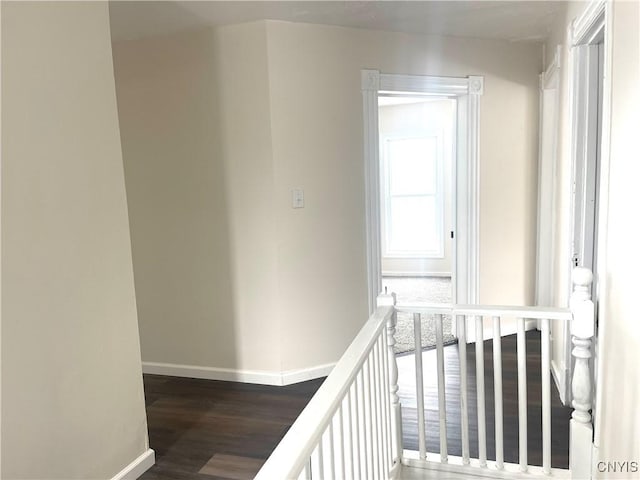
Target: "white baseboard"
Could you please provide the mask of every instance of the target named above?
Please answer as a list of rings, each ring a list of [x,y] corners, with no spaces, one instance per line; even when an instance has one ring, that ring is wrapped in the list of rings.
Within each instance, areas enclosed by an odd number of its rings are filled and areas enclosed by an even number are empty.
[[[566,375],[566,371],[558,365],[556,361],[552,359],[551,362],[551,369],[552,375],[562,403],[564,405],[566,405],[566,397],[565,399],[566,387],[565,383]]]
[[[390,271],[382,271],[382,277],[421,277],[419,278],[426,277],[451,277],[451,272],[412,272]]]
[[[111,480],[136,480],[144,473],[155,464],[155,452],[151,449],[147,449],[147,450],[112,478]]]
[[[142,373],[151,374],[203,379],[280,386],[288,385],[322,377],[329,375],[335,364],[326,364],[308,368],[281,372],[231,369],[200,366],[153,362],[142,362]]]

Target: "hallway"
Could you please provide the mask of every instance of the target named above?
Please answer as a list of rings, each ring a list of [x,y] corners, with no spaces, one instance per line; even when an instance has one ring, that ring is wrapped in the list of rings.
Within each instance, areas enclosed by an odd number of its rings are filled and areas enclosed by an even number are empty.
[[[253,477],[325,379],[320,379],[289,386],[279,387],[151,375],[144,376],[150,447],[156,451],[156,465],[141,477],[145,480],[230,479],[239,480]],[[505,461],[517,463],[518,444],[516,346],[515,336],[503,337],[503,364]],[[528,363],[528,423],[530,464],[541,465],[541,431],[539,333],[531,330],[527,335]],[[461,456],[458,357],[457,345],[444,347],[447,396],[448,447],[450,455]],[[405,448],[417,450],[417,436],[414,355],[397,356],[399,371],[399,394],[402,402],[404,443]],[[439,448],[435,367],[435,350],[424,351],[427,452],[437,452]],[[552,467],[568,468],[568,424],[570,409],[562,406],[554,389],[552,396]],[[486,399],[488,459],[494,459],[492,348],[489,340],[485,345]],[[471,456],[477,455],[477,435],[474,348],[468,348],[469,424]]]

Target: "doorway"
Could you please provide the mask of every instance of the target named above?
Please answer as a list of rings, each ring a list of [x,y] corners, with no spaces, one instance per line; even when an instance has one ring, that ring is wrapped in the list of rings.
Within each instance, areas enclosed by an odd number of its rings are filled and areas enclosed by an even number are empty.
[[[449,289],[452,303],[472,304],[478,301],[478,175],[479,155],[478,142],[479,120],[479,99],[483,92],[483,76],[447,77],[383,74],[376,70],[362,70],[362,86],[364,117],[364,135],[368,280],[370,313],[375,310],[376,297],[383,289],[383,271],[407,272],[410,266],[405,262],[407,258],[391,258],[393,251],[418,249],[423,259],[413,263],[412,269],[421,263],[424,271],[426,261],[424,252],[431,252],[432,257],[445,254],[447,243],[444,238],[448,233],[451,256],[450,276],[453,280]],[[429,109],[439,102],[451,109],[452,121],[451,133],[453,150],[451,154],[451,206],[450,226],[446,224],[444,210],[437,210],[438,201],[444,202],[444,194],[438,199],[438,174],[437,159],[433,162],[425,162],[417,168],[428,169],[430,164],[435,183],[430,190],[419,186],[413,191],[408,191],[410,179],[398,187],[406,188],[387,192],[393,198],[398,193],[396,204],[410,203],[432,209],[435,228],[412,226],[410,221],[398,220],[403,227],[399,229],[416,235],[394,237],[393,226],[383,239],[383,222],[393,221],[393,212],[385,213],[383,175],[384,149],[390,149],[392,155],[412,148],[416,151],[438,152],[438,134],[426,123],[420,132],[407,132],[382,138],[380,132],[380,108],[394,104],[418,104],[420,109]],[[440,192],[444,191],[444,164],[441,171],[443,182]],[[403,194],[410,193],[413,200],[400,198]]]
[[[571,52],[573,72],[572,83],[573,96],[572,100],[572,189],[570,263],[567,267],[584,266],[594,273],[591,294],[595,307],[595,328],[591,350],[590,369],[593,373],[592,416],[596,418],[595,427],[596,443],[599,434],[598,409],[598,371],[599,361],[598,350],[599,338],[603,325],[599,325],[599,302],[598,293],[607,279],[598,273],[606,271],[604,258],[600,253],[600,244],[606,236],[606,218],[601,214],[606,211],[608,167],[608,136],[610,93],[610,21],[606,2],[594,2],[594,6],[574,21],[571,32]],[[571,332],[567,331],[565,338],[565,358],[567,362],[566,382],[569,386],[573,368],[571,356]],[[567,388],[566,399],[571,401],[571,391]]]
[[[383,289],[396,293],[398,303],[409,304],[418,302],[452,304],[455,278],[453,269],[455,192],[453,188],[453,171],[456,141],[456,99],[444,96],[400,94],[382,94],[378,98],[378,120],[381,215],[381,271]],[[411,352],[414,347],[412,314],[398,313],[395,353]],[[436,344],[435,321],[424,315],[422,329],[422,348],[434,348]],[[443,338],[445,344],[455,343],[456,336],[450,316],[445,316],[443,323]]]

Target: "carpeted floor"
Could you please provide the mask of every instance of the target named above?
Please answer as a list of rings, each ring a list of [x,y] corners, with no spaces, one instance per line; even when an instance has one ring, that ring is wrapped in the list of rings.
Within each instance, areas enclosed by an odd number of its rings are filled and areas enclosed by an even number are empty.
[[[414,301],[437,303],[451,303],[451,279],[447,277],[383,277],[382,282],[387,291],[396,293],[398,303],[410,303]],[[411,314],[399,313],[398,318],[395,337],[396,341],[395,349],[396,355],[414,351],[413,318]],[[423,315],[421,323],[422,337],[422,349],[435,348],[436,341],[435,328],[435,319],[430,315]],[[443,316],[443,339],[445,345],[455,343],[456,339],[452,333],[452,325],[450,316]]]

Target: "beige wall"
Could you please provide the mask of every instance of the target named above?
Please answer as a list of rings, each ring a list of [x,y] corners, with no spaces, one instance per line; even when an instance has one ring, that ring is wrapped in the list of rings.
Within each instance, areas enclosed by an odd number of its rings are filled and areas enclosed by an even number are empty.
[[[225,186],[230,215],[229,234],[229,256],[231,260],[231,280],[220,276],[217,281],[231,281],[236,335],[236,368],[248,368],[278,372],[282,370],[281,357],[282,340],[279,325],[282,320],[278,306],[279,288],[277,253],[280,248],[276,211],[275,178],[271,126],[268,74],[267,32],[263,22],[218,28],[213,34],[218,61],[216,67],[217,88],[221,99],[220,124],[222,139],[222,152],[225,168]]]
[[[109,479],[147,450],[147,435],[127,212],[112,67],[107,3],[2,2],[2,454],[2,478]]]
[[[384,138],[388,136],[429,135],[439,132],[442,136],[443,146],[442,157],[443,179],[443,228],[442,233],[444,250],[442,258],[410,258],[388,257],[383,254],[382,261],[382,275],[429,275],[450,276],[452,271],[452,251],[453,243],[450,238],[449,232],[453,230],[452,223],[452,199],[451,180],[455,139],[453,132],[455,120],[455,101],[449,100],[433,100],[431,101],[400,105],[387,105],[379,107],[378,120],[379,127],[381,172],[384,161]],[[382,211],[382,233],[384,245],[384,230],[385,226],[384,211]],[[443,119],[451,120],[449,124],[443,124]]]
[[[172,35],[114,44],[115,73],[128,197],[143,361],[221,368],[279,371],[277,312],[275,308],[276,273],[275,215],[273,211],[273,175],[267,83],[255,81],[266,76],[266,45],[264,24],[255,23]]]
[[[293,23],[267,21],[220,28],[210,32],[195,32],[162,38],[125,42],[115,46],[116,77],[131,214],[135,273],[139,296],[143,358],[148,361],[282,372],[336,362],[367,317],[363,137],[360,74],[361,68],[377,68],[384,72],[444,75],[485,75],[485,92],[481,105],[481,299],[486,302],[530,303],[533,296],[535,241],[535,181],[537,146],[537,75],[541,67],[541,47],[503,42],[431,37]],[[292,188],[304,188],[305,209],[291,209]],[[186,236],[205,236],[201,243],[187,238],[157,239],[165,229]],[[182,257],[188,266],[175,267],[169,256]],[[211,81],[194,78],[213,69]],[[197,306],[185,299],[203,298]],[[172,202],[159,199],[166,191]],[[231,298],[231,305],[223,305],[223,297]],[[190,285],[203,280],[205,288]]]
[[[280,236],[283,245],[295,245],[295,249],[281,249],[280,265],[288,265],[280,284],[280,298],[286,300],[280,311],[290,336],[288,342],[315,340],[306,354],[308,361],[330,361],[342,351],[366,315],[363,141],[362,101],[360,91],[360,69],[371,68],[390,73],[460,76],[485,75],[485,92],[481,100],[480,165],[480,299],[486,303],[498,302],[528,304],[533,302],[535,247],[538,91],[538,74],[541,68],[541,48],[537,45],[457,38],[430,37],[316,25],[267,21],[273,141]],[[297,184],[305,187],[308,210],[290,210],[289,189]],[[288,350],[282,364],[293,367],[302,364],[303,358]]]

